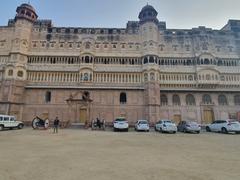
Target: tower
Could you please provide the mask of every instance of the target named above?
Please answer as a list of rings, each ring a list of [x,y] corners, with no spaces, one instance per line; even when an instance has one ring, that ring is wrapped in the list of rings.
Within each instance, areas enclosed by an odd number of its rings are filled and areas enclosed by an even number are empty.
[[[24,96],[25,86],[27,78],[27,59],[30,46],[32,29],[34,23],[37,19],[37,15],[34,8],[28,4],[23,4],[16,8],[16,15],[12,27],[13,29],[11,37],[11,48],[9,54],[9,59],[8,63],[4,66],[4,76],[1,94],[2,98],[0,100],[5,107],[5,114],[9,114],[17,116],[17,118],[21,120],[22,114],[22,106],[24,103]]]
[[[143,72],[144,86],[145,106],[146,104],[145,113],[146,117],[150,122],[155,123],[159,118],[160,114],[160,86],[158,82],[159,71],[158,60],[158,53],[159,29],[159,22],[157,18],[158,13],[151,5],[147,5],[143,7],[139,15],[139,27],[140,37],[142,45],[142,54]]]

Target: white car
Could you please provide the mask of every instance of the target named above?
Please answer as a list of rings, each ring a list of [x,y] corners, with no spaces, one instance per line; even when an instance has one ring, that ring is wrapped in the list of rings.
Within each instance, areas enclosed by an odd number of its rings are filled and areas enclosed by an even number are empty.
[[[240,134],[240,123],[236,120],[232,119],[228,119],[226,120],[217,120],[213,122],[213,123],[206,126],[206,131],[211,132],[211,131],[216,132],[228,133],[229,132],[234,132],[238,134]]]
[[[113,123],[113,125],[114,131],[121,130],[122,130],[128,131],[129,126],[128,122],[125,118],[121,117],[118,118],[117,117]]]
[[[4,129],[4,128],[8,128],[12,129],[15,128],[22,129],[24,125],[23,122],[19,121],[16,121],[16,118],[13,116],[4,115],[0,115],[0,131]]]
[[[138,131],[145,131],[149,132],[149,128],[150,130],[149,125],[149,124],[147,120],[138,120],[135,125],[135,130]]]
[[[168,119],[164,120],[161,120],[156,123],[155,127],[155,131],[164,132],[169,132],[176,133],[177,131],[177,127],[175,123],[174,124],[171,120],[167,120]]]

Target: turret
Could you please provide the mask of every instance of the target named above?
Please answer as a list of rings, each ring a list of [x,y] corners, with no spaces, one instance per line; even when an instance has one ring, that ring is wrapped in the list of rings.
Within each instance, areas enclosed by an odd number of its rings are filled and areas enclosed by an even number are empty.
[[[36,21],[38,17],[36,13],[34,8],[29,4],[24,4],[20,5],[19,7],[17,7],[16,11],[17,13],[15,17],[15,21],[16,21],[20,19],[24,19],[29,21],[33,23],[34,22]]]
[[[145,5],[140,12],[138,18],[139,16],[140,34],[142,42],[143,50],[143,56],[148,55],[157,55],[158,53],[158,49],[159,31],[159,22],[157,18],[158,12],[150,5]]]
[[[154,6],[149,5],[145,5],[147,6],[144,6],[139,14],[138,18],[140,19],[140,24],[143,24],[147,22],[152,22],[156,24],[157,26],[159,22],[157,18],[158,12],[152,7]]]
[[[159,67],[157,61],[158,63],[158,57],[159,31],[159,22],[157,18],[158,13],[151,5],[147,5],[143,7],[139,15],[139,23],[140,37],[143,49],[142,48],[143,76],[144,80],[145,104],[147,105],[145,111],[145,116],[151,123],[155,123],[159,119],[160,97],[160,87],[158,81],[158,77],[159,73],[158,71]]]
[[[28,54],[29,48],[30,48],[32,32],[33,25],[36,21],[38,17],[34,8],[29,4],[21,4],[21,5],[17,7],[16,12],[14,27],[15,27],[14,35],[12,41],[12,48],[11,53],[18,54]],[[26,59],[28,57],[22,57],[22,60],[19,60],[20,56],[16,59],[11,57],[11,61],[16,63],[17,61],[19,64],[19,61],[22,65],[26,63],[27,62]]]

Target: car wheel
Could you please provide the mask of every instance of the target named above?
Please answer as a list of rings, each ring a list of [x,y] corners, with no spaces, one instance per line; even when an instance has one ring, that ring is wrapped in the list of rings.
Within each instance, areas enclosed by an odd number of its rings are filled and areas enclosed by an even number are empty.
[[[173,134],[176,134],[176,131],[173,131]]]
[[[221,130],[222,133],[227,134],[228,132],[226,128],[224,126]]]
[[[201,133],[199,132],[201,131],[196,131],[197,134]]]
[[[1,132],[4,128],[4,126],[2,125],[0,125],[0,130]]]
[[[23,124],[19,124],[18,127],[18,129],[22,129],[23,128]]]
[[[118,130],[115,128],[112,130],[115,132]]]
[[[211,132],[210,126],[209,128],[207,125],[206,130],[207,132]]]
[[[240,132],[236,132],[236,134],[240,134]]]
[[[130,129],[126,129],[126,132],[130,131],[128,130]]]
[[[187,133],[186,129],[184,127],[183,132],[186,133]]]

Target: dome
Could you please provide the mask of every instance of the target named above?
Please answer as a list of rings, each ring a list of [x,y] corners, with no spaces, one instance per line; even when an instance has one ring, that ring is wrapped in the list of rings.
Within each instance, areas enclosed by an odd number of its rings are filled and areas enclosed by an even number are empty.
[[[25,19],[29,21],[34,22],[36,21],[38,17],[34,8],[29,4],[24,3],[17,7],[16,11],[17,13],[15,17],[15,20],[20,19]]]
[[[140,19],[140,24],[145,22],[150,21],[157,23],[158,23],[158,21],[157,17],[158,13],[153,6],[146,4],[148,5],[144,6],[139,14],[138,18]]]
[[[157,12],[153,6],[147,4],[147,5],[142,8],[141,12],[146,11],[155,11],[157,14]]]
[[[34,7],[29,4],[24,3],[22,4],[17,8],[25,8],[30,10],[34,12],[36,12],[34,8],[32,8]]]

